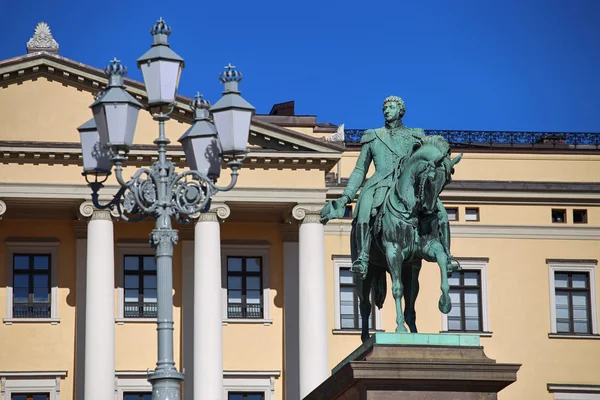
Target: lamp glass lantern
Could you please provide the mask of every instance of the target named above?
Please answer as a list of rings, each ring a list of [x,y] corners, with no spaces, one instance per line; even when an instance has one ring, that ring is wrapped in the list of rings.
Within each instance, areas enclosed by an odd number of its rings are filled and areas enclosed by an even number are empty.
[[[110,153],[105,147],[105,143],[101,142],[94,118],[92,118],[78,128],[80,135],[82,149],[82,153],[84,174],[94,174],[97,176],[109,175],[111,170]]]
[[[128,71],[118,60],[114,59],[106,68],[105,71],[109,77],[109,83],[106,91],[90,106],[96,123],[101,142],[107,144],[114,149],[122,149],[127,151],[132,147],[139,111],[142,107],[141,103],[131,96],[124,88],[124,77]]]
[[[210,108],[213,118],[220,140],[223,154],[236,157],[247,152],[247,145],[251,121],[255,108],[242,98],[238,89],[238,84],[242,78],[242,74],[234,69],[235,67],[228,65],[225,72],[220,73],[220,80],[225,86],[222,98]]]
[[[148,102],[151,107],[170,104],[174,102],[180,78],[181,72],[184,66],[184,60],[171,49],[167,39],[171,33],[171,29],[165,22],[162,17],[150,31],[154,38],[154,42],[149,50],[137,60],[137,66],[141,69],[148,98]]]

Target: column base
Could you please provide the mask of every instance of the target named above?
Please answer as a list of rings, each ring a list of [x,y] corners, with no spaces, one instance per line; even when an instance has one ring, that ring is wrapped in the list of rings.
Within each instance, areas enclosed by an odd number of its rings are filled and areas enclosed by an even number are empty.
[[[332,375],[307,396],[303,400],[333,400],[337,399],[352,400],[368,399],[373,400],[387,400],[400,398],[414,400],[453,400],[458,398],[468,400],[496,400],[498,392],[515,381],[520,364],[500,364],[486,356],[479,342],[479,336],[472,335],[376,333],[333,369]]]

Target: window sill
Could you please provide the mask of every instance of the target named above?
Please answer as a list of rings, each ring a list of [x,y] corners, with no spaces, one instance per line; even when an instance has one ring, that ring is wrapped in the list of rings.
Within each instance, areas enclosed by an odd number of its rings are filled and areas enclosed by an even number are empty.
[[[438,333],[443,334],[447,334],[468,335],[477,335],[481,337],[492,337],[493,332],[489,332],[467,331],[441,331]]]
[[[224,319],[221,323],[225,326],[231,323],[232,324],[263,324],[266,326],[272,325],[273,321],[269,319]]]
[[[335,335],[361,335],[362,331],[358,329],[333,329],[332,332]],[[368,334],[373,334],[379,332],[384,332],[384,330],[382,329],[375,329],[377,330],[370,329]]]
[[[60,318],[4,318],[3,321],[6,325],[10,325],[14,323],[51,323],[52,325],[56,325],[60,322]]]
[[[115,318],[115,322],[120,325],[122,325],[125,323],[156,323],[158,319],[154,318]]]
[[[584,339],[591,340],[600,340],[600,335],[598,334],[585,334],[587,335],[582,334],[576,335],[578,334],[550,333],[549,332],[548,337],[552,339],[575,339],[582,340],[580,339],[586,340]]]

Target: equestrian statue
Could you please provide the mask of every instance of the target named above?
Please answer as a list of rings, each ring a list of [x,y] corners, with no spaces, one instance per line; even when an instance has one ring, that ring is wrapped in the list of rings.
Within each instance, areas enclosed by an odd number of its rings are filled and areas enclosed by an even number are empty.
[[[440,193],[451,180],[455,165],[460,161],[462,154],[452,159],[450,145],[443,136],[425,136],[423,129],[405,127],[402,122],[406,108],[402,98],[391,96],[384,100],[383,108],[385,127],[365,131],[361,139],[362,147],[356,165],[340,198],[327,203],[321,212],[321,223],[327,223],[330,219],[343,218],[345,206],[353,201],[360,188],[360,192],[354,211],[350,238],[351,248],[352,270],[359,300],[362,323],[361,339],[364,343],[369,337],[368,323],[373,301],[378,308],[382,308],[387,292],[386,271],[391,275],[392,291],[396,306],[396,332],[407,332],[406,324],[412,333],[417,333],[415,304],[419,289],[418,277],[423,259],[438,264],[441,277],[441,294],[438,305],[441,312],[447,314],[451,309],[448,278],[454,271],[460,270],[460,265],[450,252],[450,231],[447,213],[439,197]],[[375,172],[366,179],[371,162],[375,167]],[[400,304],[404,297],[404,313]]]

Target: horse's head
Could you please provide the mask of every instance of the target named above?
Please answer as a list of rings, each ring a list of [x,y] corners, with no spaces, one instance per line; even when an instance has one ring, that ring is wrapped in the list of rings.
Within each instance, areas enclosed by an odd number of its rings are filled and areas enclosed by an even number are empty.
[[[425,142],[423,148],[425,157],[422,169],[418,175],[415,182],[415,192],[417,203],[420,207],[422,213],[429,214],[435,212],[437,208],[436,204],[440,194],[445,187],[451,180],[455,165],[461,160],[462,154],[452,159],[450,157],[451,153],[450,146],[447,140],[441,136],[429,136]]]

